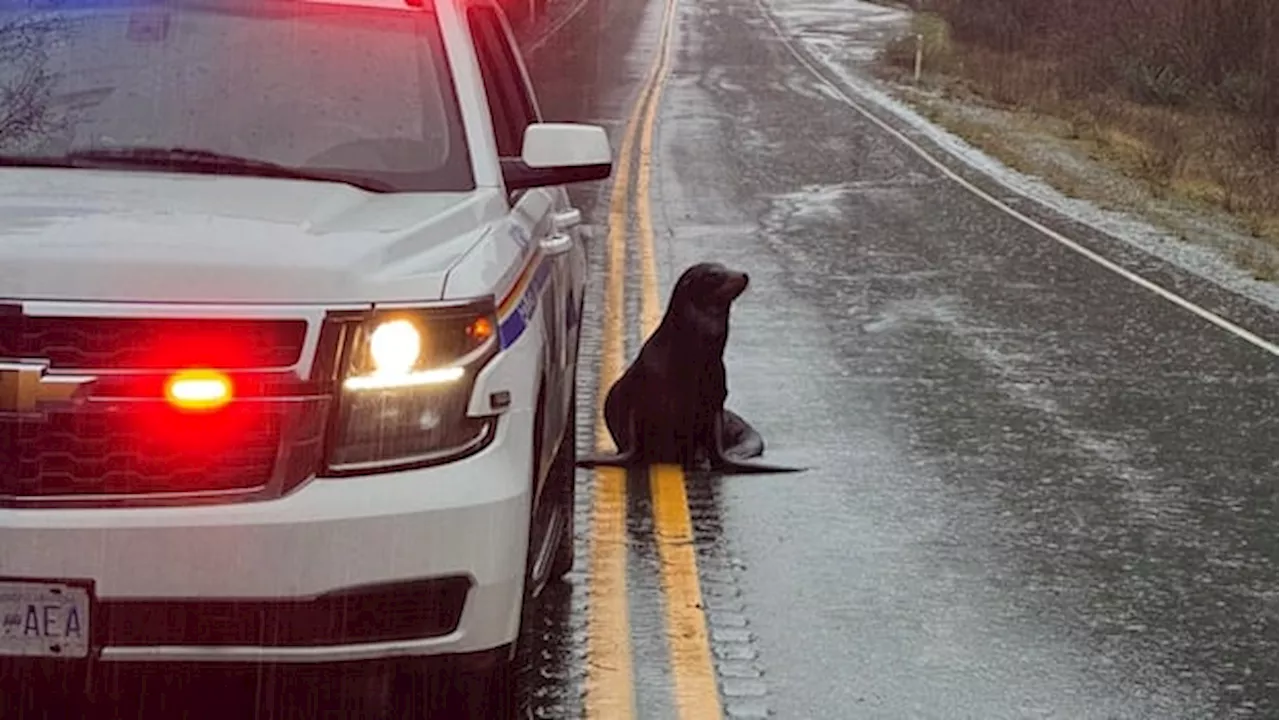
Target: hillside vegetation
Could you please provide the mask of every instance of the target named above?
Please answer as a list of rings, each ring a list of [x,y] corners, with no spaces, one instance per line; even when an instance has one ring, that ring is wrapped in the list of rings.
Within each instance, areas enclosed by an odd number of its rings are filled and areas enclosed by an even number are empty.
[[[1109,164],[1149,183],[1157,192],[1221,208],[1240,218],[1249,232],[1275,242],[1277,213],[1277,0],[918,0],[914,31],[924,36],[923,68],[927,73],[997,105],[1051,115],[1066,121],[1068,136],[1095,142]],[[908,35],[887,48],[888,63],[909,70],[915,61],[916,39]]]

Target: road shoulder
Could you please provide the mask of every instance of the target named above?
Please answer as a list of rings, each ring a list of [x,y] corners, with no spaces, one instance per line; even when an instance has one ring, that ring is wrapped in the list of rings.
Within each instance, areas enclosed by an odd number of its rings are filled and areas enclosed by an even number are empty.
[[[908,16],[902,11],[865,2],[845,2],[838,10],[802,2],[755,0],[774,27],[826,86],[825,92],[868,113],[920,147],[962,179],[1017,212],[1068,237],[1090,251],[1273,344],[1277,341],[1275,314],[1278,302],[1275,282],[1260,282],[1218,251],[1184,241],[1131,213],[1102,209],[1086,201],[1068,197],[1043,180],[1020,173],[934,123],[896,98],[892,88],[872,74],[875,53],[899,33]]]

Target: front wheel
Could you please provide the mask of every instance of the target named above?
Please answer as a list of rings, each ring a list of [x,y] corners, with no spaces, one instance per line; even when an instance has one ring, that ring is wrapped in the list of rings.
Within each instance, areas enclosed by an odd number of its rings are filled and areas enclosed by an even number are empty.
[[[562,580],[572,569],[575,557],[575,503],[576,481],[576,388],[570,402],[569,416],[560,448],[552,462],[550,479],[556,492],[556,508],[561,517],[561,528],[551,566],[549,580]]]

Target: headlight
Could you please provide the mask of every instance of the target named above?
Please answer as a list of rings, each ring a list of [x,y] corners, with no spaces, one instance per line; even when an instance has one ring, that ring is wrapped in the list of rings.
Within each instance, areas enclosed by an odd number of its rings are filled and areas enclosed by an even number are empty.
[[[328,455],[328,468],[332,474],[355,474],[435,463],[465,455],[483,447],[492,436],[494,417],[468,417],[467,410],[477,372],[497,354],[498,342],[493,301],[489,299],[457,306],[408,310],[379,311],[352,330],[345,355],[336,420]]]

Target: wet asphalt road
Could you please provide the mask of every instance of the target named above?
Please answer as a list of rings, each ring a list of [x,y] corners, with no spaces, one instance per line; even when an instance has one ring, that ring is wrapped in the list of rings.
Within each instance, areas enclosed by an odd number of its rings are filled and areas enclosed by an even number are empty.
[[[812,467],[805,474],[690,481],[688,492],[712,654],[725,716],[800,718],[1189,718],[1276,717],[1277,357],[1199,319],[979,200],[851,108],[791,54],[756,0],[679,0],[671,68],[658,121],[651,189],[661,294],[687,264],[713,258],[750,272],[753,285],[736,306],[728,354],[731,405],[763,431],[770,461]],[[615,147],[660,35],[661,0],[589,0],[551,39],[527,50],[546,118],[604,123]],[[569,587],[556,587],[542,603],[524,678],[535,717],[578,717],[590,664],[586,656],[592,474],[579,473],[579,561]],[[630,493],[628,578],[637,718],[676,717],[645,487]],[[1024,202],[1018,209],[1274,342],[1276,315]],[[597,233],[580,386],[580,447],[591,446],[608,198],[608,184],[574,191]],[[814,34],[800,49],[844,39]],[[801,2],[774,0],[774,10],[796,10]],[[633,328],[625,356],[639,346]]]

